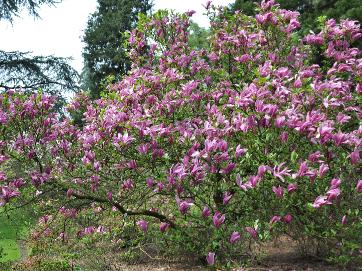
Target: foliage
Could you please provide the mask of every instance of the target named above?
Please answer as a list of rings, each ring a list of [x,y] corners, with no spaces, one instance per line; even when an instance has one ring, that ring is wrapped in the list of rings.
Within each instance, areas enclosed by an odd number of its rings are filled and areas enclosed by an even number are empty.
[[[67,91],[74,91],[78,90],[77,84],[79,79],[79,75],[68,63],[69,59],[51,56],[33,56],[28,52],[7,52],[0,50],[0,90],[14,89],[21,88],[31,91],[41,89],[46,93],[59,96],[55,110],[61,111],[61,107],[65,104],[63,93]],[[40,5],[46,4],[51,5],[62,2],[58,0],[4,0],[0,2],[0,20],[7,20],[12,22],[14,17],[19,15],[19,13],[23,8],[27,9],[32,16],[38,17],[37,11]]]
[[[301,42],[295,32],[300,26],[297,13],[277,8],[273,1],[263,1],[255,19],[239,13],[231,14],[225,9],[208,6],[211,23],[209,48],[194,49],[189,46],[189,31],[191,12],[180,15],[161,10],[150,17],[141,16],[137,28],[128,34],[129,53],[132,69],[124,79],[110,86],[100,99],[91,102],[80,95],[68,106],[69,111],[84,110],[84,125],[78,128],[67,118],[60,121],[52,111],[54,98],[41,94],[26,95],[20,92],[9,91],[1,95],[1,160],[3,168],[14,161],[21,161],[22,169],[27,175],[20,178],[16,171],[2,172],[1,205],[16,206],[27,200],[38,204],[45,214],[31,236],[35,240],[82,244],[91,247],[99,240],[123,244],[125,249],[133,249],[156,237],[165,249],[177,247],[202,258],[210,265],[222,265],[231,260],[241,261],[254,252],[251,248],[258,244],[286,234],[297,241],[315,243],[315,254],[345,264],[361,261],[361,167],[362,125],[361,121],[362,65],[361,52],[349,45],[362,37],[361,29],[356,22],[327,20],[320,33],[306,35]]]
[[[32,216],[33,215],[31,211],[24,207],[16,210],[7,210],[0,207],[0,252],[2,248],[3,253],[4,254],[0,253],[0,262],[14,261],[19,259],[20,255],[20,250],[18,246],[18,241],[25,238],[27,234],[27,232],[33,221]]]
[[[19,16],[20,11],[25,8],[33,16],[37,17],[39,16],[37,11],[40,6],[45,4],[48,5],[53,5],[61,2],[61,0],[2,0],[0,3],[0,20],[7,20],[11,22],[13,21],[14,17]]]
[[[192,49],[197,49],[199,50],[203,48],[207,48],[209,47],[209,43],[208,39],[210,35],[209,31],[208,30],[204,28],[199,26],[197,23],[191,21],[189,29],[190,34],[189,39],[189,44]]]
[[[284,9],[299,11],[301,15],[299,20],[303,23],[303,29],[306,34],[311,29],[317,30],[316,29],[318,25],[317,18],[321,16],[325,16],[328,18],[333,18],[337,20],[342,19],[348,19],[362,21],[362,9],[361,2],[358,0],[287,0],[279,0],[280,7]],[[229,7],[234,11],[239,10],[248,15],[255,15],[255,7],[262,1],[258,0],[237,0]]]
[[[62,95],[62,94],[69,91],[77,91],[78,87],[77,82],[79,78],[78,73],[67,63],[69,59],[51,56],[32,56],[28,53],[18,52],[10,52],[0,51],[0,89],[13,89],[20,88],[28,90],[41,89],[46,93],[53,95],[59,95],[58,103],[66,103]]]
[[[90,17],[83,39],[85,46],[83,54],[85,64],[83,82],[84,80],[83,88],[91,90],[91,97],[96,98],[101,97],[99,92],[100,84],[107,76],[113,76],[116,81],[130,69],[130,63],[128,59],[123,45],[125,40],[123,33],[132,29],[137,21],[138,13],[146,13],[152,8],[152,1],[148,0],[98,0],[98,10]]]

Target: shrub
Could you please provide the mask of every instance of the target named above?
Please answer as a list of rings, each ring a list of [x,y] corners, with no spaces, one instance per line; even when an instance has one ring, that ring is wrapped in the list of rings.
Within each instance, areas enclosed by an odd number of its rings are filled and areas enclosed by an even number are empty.
[[[129,54],[133,64],[131,72],[122,81],[110,86],[101,99],[91,103],[80,96],[69,105],[69,111],[85,109],[83,127],[79,128],[68,119],[58,120],[51,110],[54,99],[43,95],[26,96],[20,93],[8,92],[1,96],[1,136],[2,162],[4,166],[19,159],[28,175],[22,181],[3,172],[2,205],[19,204],[24,199],[38,201],[42,207],[53,215],[43,217],[33,237],[52,236],[64,241],[68,238],[86,238],[90,235],[116,237],[110,224],[132,222],[144,236],[158,227],[165,241],[207,259],[210,265],[247,254],[251,244],[266,241],[286,233],[298,241],[311,240],[317,245],[314,252],[346,263],[361,258],[361,172],[362,63],[360,50],[351,46],[362,34],[357,22],[342,20],[339,24],[329,19],[318,34],[310,34],[300,40],[295,32],[299,28],[298,13],[281,9],[272,1],[263,1],[255,18],[240,14],[230,15],[225,10],[208,5],[207,10],[211,20],[209,47],[194,51],[188,45],[188,29],[193,11],[180,15],[161,10],[149,18],[142,17],[137,28],[129,34]]]

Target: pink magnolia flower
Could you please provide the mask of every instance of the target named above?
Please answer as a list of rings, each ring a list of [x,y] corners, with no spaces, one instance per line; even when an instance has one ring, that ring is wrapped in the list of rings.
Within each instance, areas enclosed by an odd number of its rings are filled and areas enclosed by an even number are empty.
[[[319,177],[321,177],[325,176],[326,172],[327,173],[329,169],[328,165],[327,165],[323,163],[322,163],[319,168]]]
[[[5,202],[3,203],[0,202],[0,206],[5,204],[5,203],[9,202],[10,199],[16,197],[20,195],[20,192],[16,190],[13,190],[6,186],[2,186],[4,187],[1,187],[1,191],[0,198],[1,199]]]
[[[332,204],[328,199],[328,197],[326,196],[318,196],[312,205],[314,208],[318,208],[324,205],[328,205]]]
[[[148,222],[144,220],[141,220],[136,223],[140,228],[142,231],[147,232],[148,228]]]
[[[269,223],[271,224],[271,226],[277,222],[281,220],[281,217],[277,215],[274,215],[271,219]]]
[[[352,153],[350,153],[349,157],[350,157],[352,165],[353,164],[357,164],[360,160],[360,154],[358,150],[353,151]]]
[[[186,214],[191,205],[192,204],[186,201],[182,201],[182,203],[181,201],[179,205],[179,209],[181,213],[182,214]]]
[[[70,198],[73,194],[73,189],[69,188],[67,191],[67,197]]]
[[[226,174],[224,175],[230,174],[230,173],[235,167],[235,163],[230,163],[225,167],[220,170],[221,175],[222,174]]]
[[[300,164],[299,169],[297,173],[292,175],[293,177],[293,178],[306,176],[308,169],[307,161],[304,161]]]
[[[283,198],[284,194],[284,190],[283,187],[279,186],[277,187],[273,186],[272,189],[274,193],[275,193],[278,198]]]
[[[296,88],[301,88],[302,86],[302,82],[299,76],[294,83],[293,86]]]
[[[220,212],[217,211],[214,215],[212,219],[214,224],[216,228],[220,228],[220,226],[224,223],[225,219],[225,215],[220,213]]]
[[[132,190],[134,188],[134,184],[132,179],[127,179],[127,180],[123,182],[122,187],[123,190]]]
[[[112,192],[108,192],[107,194],[107,198],[110,202],[111,200],[112,202],[113,194]]]
[[[297,191],[298,185],[295,183],[291,183],[289,184],[288,185],[287,189],[288,193],[292,194],[290,193],[293,193],[296,189]]]
[[[339,188],[333,188],[326,192],[327,197],[328,195],[327,199],[328,201],[332,201],[336,199],[340,194],[341,192]]]
[[[237,158],[242,156],[246,154],[245,153],[247,152],[247,149],[243,148],[242,149],[240,145],[239,144],[236,148],[235,153],[235,157]]]
[[[161,232],[165,232],[169,227],[170,226],[169,223],[163,222],[160,224],[160,230]]]
[[[344,215],[341,220],[342,225],[346,225],[347,221],[347,217],[348,216]]]
[[[214,265],[215,261],[215,253],[213,252],[209,252],[206,258],[206,260],[209,266],[210,264],[210,266]]]
[[[283,142],[287,142],[289,137],[288,132],[285,132],[285,131],[281,133],[279,138],[281,138],[279,139]]]
[[[268,170],[270,170],[270,167],[264,165],[260,165],[258,168],[258,173],[257,175],[261,178],[263,177]]]
[[[255,228],[249,227],[245,227],[245,229],[250,235],[253,239],[257,239],[257,230]]]
[[[242,181],[240,175],[241,174],[237,174],[236,180],[236,184],[242,189],[245,191],[247,191],[247,190],[252,188],[253,187],[251,183],[251,182],[242,183]]]
[[[229,192],[225,192],[223,196],[223,204],[226,205],[228,204],[231,199],[233,195]]]
[[[341,182],[341,180],[337,178],[334,178],[332,179],[330,184],[332,189],[337,188],[340,186]]]
[[[210,208],[209,210],[208,206],[205,206],[202,212],[202,216],[205,218],[209,217],[211,213]]]
[[[237,242],[240,238],[241,237],[239,232],[235,231],[231,234],[229,241],[232,245],[233,244]]]
[[[146,181],[147,186],[150,188],[152,188],[154,183],[154,180],[151,178],[147,178]]]
[[[293,220],[293,219],[292,215],[288,214],[287,214],[283,217],[283,221],[288,224]]]
[[[358,180],[356,187],[357,191],[360,193],[362,193],[362,179],[360,180]]]
[[[283,168],[284,163],[285,164],[284,162],[280,164],[279,165],[274,167],[273,171],[273,175],[278,178],[282,181],[284,182],[285,180],[284,181],[284,176],[290,176],[290,170],[286,167]]]

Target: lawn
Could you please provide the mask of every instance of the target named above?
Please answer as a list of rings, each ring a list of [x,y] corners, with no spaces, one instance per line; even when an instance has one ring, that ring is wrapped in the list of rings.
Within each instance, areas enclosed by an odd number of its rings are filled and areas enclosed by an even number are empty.
[[[3,248],[3,255],[0,255],[0,262],[4,262],[16,260],[21,257],[20,250],[18,246],[17,241],[24,236],[28,229],[27,225],[31,220],[30,218],[24,210],[14,211],[9,217],[3,213],[1,208],[0,210],[0,249]]]

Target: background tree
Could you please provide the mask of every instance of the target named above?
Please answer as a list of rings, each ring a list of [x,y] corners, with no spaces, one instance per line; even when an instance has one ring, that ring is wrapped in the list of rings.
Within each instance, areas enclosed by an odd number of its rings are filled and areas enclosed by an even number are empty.
[[[190,29],[190,33],[189,42],[190,47],[196,49],[208,48],[209,44],[210,45],[208,40],[210,33],[210,31],[208,29],[201,27],[196,23],[191,21],[189,29]]]
[[[79,88],[77,84],[79,80],[79,75],[69,64],[69,59],[60,57],[50,56],[34,56],[28,52],[20,52],[18,51],[8,52],[0,50],[0,90],[20,88],[29,92],[40,89],[46,93],[58,96],[56,109],[60,111],[65,102],[64,92],[69,91],[75,91]],[[60,0],[0,0],[0,20],[5,20],[11,22],[23,9],[27,9],[32,16],[39,17],[38,10],[39,6],[44,4],[53,5],[62,1]]]
[[[139,13],[147,13],[152,7],[152,0],[98,0],[98,8],[96,12],[91,15],[83,39],[85,46],[83,54],[85,65],[82,78],[83,84],[83,88],[90,90],[91,98],[98,98],[101,91],[101,83],[108,77],[112,81],[116,81],[130,69],[130,62],[126,55],[126,51],[124,47],[125,36],[123,34],[125,31],[130,30],[134,27],[137,21]]]
[[[281,8],[285,9],[298,11],[301,15],[300,20],[303,24],[302,30],[305,32],[312,28],[312,29],[316,29],[317,25],[317,18],[324,15],[328,18],[341,19],[347,19],[345,18],[362,21],[362,6],[360,0],[277,0]],[[247,15],[255,15],[255,8],[262,0],[236,0],[230,7],[232,11],[240,10]]]
[[[39,6],[45,4],[49,5],[53,5],[62,2],[62,0],[1,0],[0,3],[0,20],[5,19],[3,20],[7,20],[11,22],[13,21],[14,17],[19,16],[19,14],[23,9],[27,9],[28,11],[32,16],[39,17],[38,10]]]
[[[64,92],[77,89],[78,73],[67,63],[68,59],[66,58],[50,56],[33,56],[27,52],[17,52],[19,51],[10,52],[0,51],[0,88],[5,89],[12,89],[21,88],[27,91],[40,89],[46,93],[58,96],[58,110],[65,101]]]

